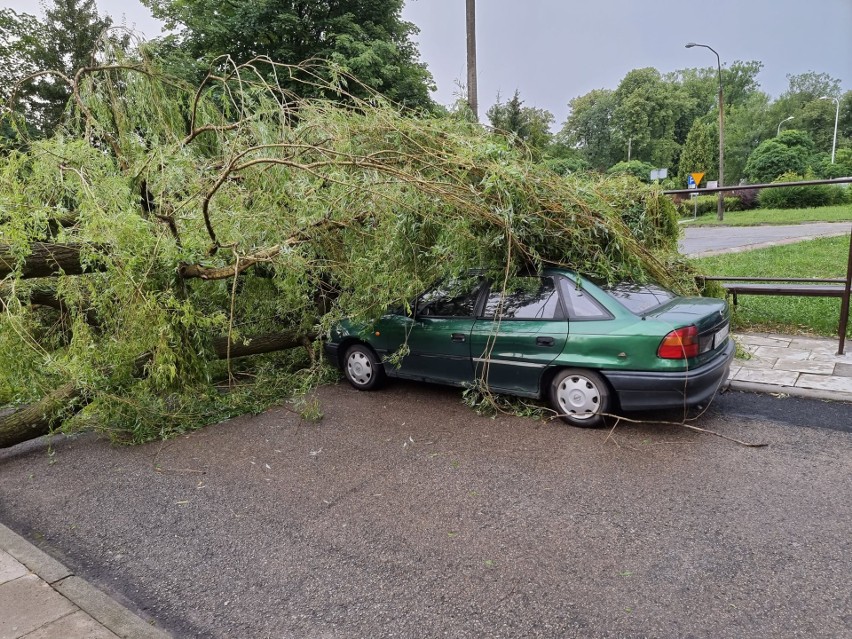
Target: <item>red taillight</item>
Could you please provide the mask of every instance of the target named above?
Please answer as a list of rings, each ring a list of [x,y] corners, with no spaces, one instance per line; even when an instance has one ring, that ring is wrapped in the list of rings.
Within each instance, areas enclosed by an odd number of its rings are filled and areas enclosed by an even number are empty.
[[[658,350],[658,357],[666,359],[683,359],[695,357],[699,354],[699,347],[698,330],[696,326],[692,325],[691,326],[680,328],[672,331],[663,338]]]

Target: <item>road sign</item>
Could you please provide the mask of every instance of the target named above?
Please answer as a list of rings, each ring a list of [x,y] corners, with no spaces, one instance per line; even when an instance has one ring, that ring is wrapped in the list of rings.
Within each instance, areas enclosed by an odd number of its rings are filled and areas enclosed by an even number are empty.
[[[705,174],[705,172],[694,172],[690,174],[690,176],[693,180],[695,184],[695,187],[691,187],[689,188],[694,188],[700,185],[701,181],[703,178]]]
[[[687,186],[689,189],[693,189],[697,188],[696,185],[695,181],[693,178],[691,174],[690,173],[687,177]]]

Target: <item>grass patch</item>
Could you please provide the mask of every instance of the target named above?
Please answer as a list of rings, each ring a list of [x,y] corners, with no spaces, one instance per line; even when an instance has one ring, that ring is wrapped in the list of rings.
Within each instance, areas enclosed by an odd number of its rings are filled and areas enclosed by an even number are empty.
[[[715,212],[700,216],[694,220],[686,218],[682,226],[744,226],[767,225],[781,225],[814,222],[827,222],[852,221],[852,205],[842,205],[816,208],[796,209],[757,209],[746,211],[726,212],[722,222],[717,221]]]
[[[738,253],[732,253],[690,260],[700,273],[710,276],[845,278],[850,239],[848,235],[814,240]],[[740,295],[733,316],[734,325],[736,329],[797,334],[802,333],[830,336],[837,336],[840,312],[840,300],[836,298],[783,297]]]

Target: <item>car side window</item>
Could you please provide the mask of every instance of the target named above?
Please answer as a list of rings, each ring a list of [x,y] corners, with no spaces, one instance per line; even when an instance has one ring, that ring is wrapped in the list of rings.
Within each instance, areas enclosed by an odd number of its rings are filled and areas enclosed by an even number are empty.
[[[586,291],[579,287],[576,282],[564,277],[559,278],[561,291],[567,307],[567,311],[569,319],[574,320],[597,320],[612,319],[611,314],[596,300]]]
[[[505,319],[544,320],[563,319],[564,315],[553,279],[549,277],[520,277],[510,279],[504,292],[502,288],[502,283],[493,283],[486,301],[482,317],[488,319]]]
[[[416,315],[427,317],[471,317],[475,315],[476,309],[476,304],[482,285],[481,279],[476,278],[464,278],[442,284],[420,296],[417,302]]]

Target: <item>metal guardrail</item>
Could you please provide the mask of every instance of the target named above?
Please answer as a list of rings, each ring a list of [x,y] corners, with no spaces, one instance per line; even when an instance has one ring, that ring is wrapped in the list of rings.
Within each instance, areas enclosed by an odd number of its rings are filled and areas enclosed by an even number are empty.
[[[845,351],[846,334],[849,326],[850,302],[852,295],[852,227],[850,227],[850,243],[846,275],[845,279],[770,278],[716,277],[706,277],[707,280],[726,281],[779,282],[809,282],[815,284],[842,284],[840,317],[838,329],[839,336],[838,355],[843,355]],[[714,193],[752,189],[774,188],[794,186],[805,186],[839,184],[847,184],[852,183],[852,176],[837,179],[825,180],[807,180],[795,182],[752,184],[716,187],[700,189],[680,189],[662,191],[667,195],[709,193]],[[790,287],[774,294],[792,295],[809,297],[814,296],[826,296],[824,291],[809,291],[800,285],[798,288]],[[758,294],[773,295],[771,291],[760,289]],[[745,294],[747,286],[743,286],[741,293]],[[751,292],[756,293],[756,289]]]

